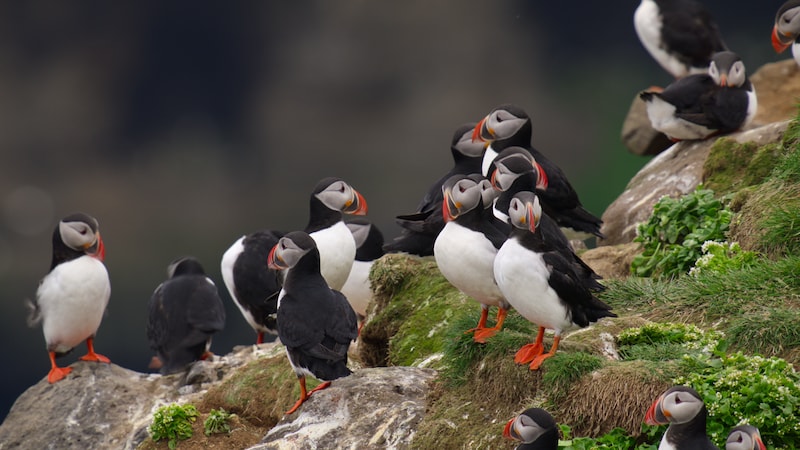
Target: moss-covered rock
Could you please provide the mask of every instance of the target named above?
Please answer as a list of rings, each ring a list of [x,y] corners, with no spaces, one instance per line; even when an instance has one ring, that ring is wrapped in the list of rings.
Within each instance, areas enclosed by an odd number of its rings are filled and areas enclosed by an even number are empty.
[[[779,142],[760,146],[753,142],[740,143],[730,138],[720,138],[713,144],[703,167],[703,183],[705,187],[712,190],[721,195],[737,191],[743,188],[761,183],[771,173],[783,151],[783,147]]]

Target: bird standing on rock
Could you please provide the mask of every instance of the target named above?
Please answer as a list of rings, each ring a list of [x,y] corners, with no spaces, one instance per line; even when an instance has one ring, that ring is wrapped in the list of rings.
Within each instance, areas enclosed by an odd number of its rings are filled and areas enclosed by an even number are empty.
[[[104,264],[105,248],[100,234],[98,221],[93,217],[83,213],[74,213],[63,218],[55,229],[52,240],[52,260],[49,273],[42,279],[37,290],[35,302],[29,304],[31,312],[28,322],[31,326],[41,321],[52,367],[47,378],[51,384],[64,378],[72,371],[72,367],[58,367],[54,359],[68,353],[82,341],[86,341],[88,352],[80,360],[110,363],[108,358],[94,352],[93,340],[100,324],[110,297],[110,283],[108,273]]]
[[[584,327],[604,317],[616,317],[610,307],[595,297],[575,271],[572,263],[565,258],[560,251],[544,241],[538,228],[543,213],[536,194],[525,190],[515,195],[509,207],[509,216],[512,226],[509,236],[495,257],[494,268],[495,278],[505,298],[518,313],[539,327],[536,341],[521,348],[515,355],[515,362],[519,364],[530,364],[530,370],[537,370],[546,359],[555,355],[563,332],[573,328]],[[544,352],[543,339],[546,328],[556,331],[554,341],[549,352]]]
[[[156,288],[148,304],[148,319],[146,332],[150,346],[156,353],[150,368],[159,369],[162,374],[178,373],[194,362],[208,357],[213,334],[223,330],[225,323],[225,310],[216,286],[211,279],[207,277],[201,264],[197,259],[190,257],[183,257],[172,262],[168,267],[168,279]]]
[[[466,295],[481,303],[481,314],[477,327],[468,331],[473,333],[474,342],[485,343],[486,339],[496,334],[502,327],[510,306],[495,282],[493,270],[494,258],[507,235],[486,219],[483,201],[483,192],[482,185],[466,175],[453,175],[442,185],[443,197],[443,210],[445,225],[435,241],[434,254],[437,265],[443,276],[454,286]],[[486,327],[490,307],[498,307],[496,326]]]
[[[292,414],[315,392],[330,386],[330,381],[352,374],[347,365],[347,353],[351,342],[358,337],[358,331],[356,314],[343,294],[330,288],[320,273],[320,255],[314,240],[306,232],[294,231],[283,236],[268,254],[267,263],[270,268],[277,270],[289,269],[278,299],[277,324],[280,341],[284,344],[289,361],[298,378],[301,390],[300,398],[286,414]],[[305,378],[308,374],[325,382],[307,392]]]
[[[721,52],[714,55],[706,73],[687,76],[676,81],[660,91],[654,90],[640,92],[640,98],[646,103],[647,113],[653,128],[663,133],[674,141],[704,139],[711,136],[733,132],[745,127],[755,115],[757,108],[757,99],[755,91],[747,76],[744,64],[739,56],[732,52]]]
[[[261,230],[240,238],[224,253],[221,263],[221,271],[224,283],[237,306],[248,323],[257,333],[257,343],[263,343],[265,333],[276,334],[276,322],[277,300],[281,287],[282,273],[267,268],[264,263],[264,257],[283,235],[281,231]],[[347,280],[356,255],[356,245],[352,234],[343,219],[343,214],[364,215],[368,212],[365,198],[350,185],[340,178],[328,177],[318,181],[310,197],[308,222],[304,230],[316,241],[321,259],[322,276],[333,289],[341,289]]]
[[[708,10],[700,3],[694,0],[642,0],[634,14],[634,27],[640,41],[653,58],[668,72],[676,78],[681,78],[691,74],[705,72],[713,54],[717,52],[728,50],[721,36],[719,29]]]

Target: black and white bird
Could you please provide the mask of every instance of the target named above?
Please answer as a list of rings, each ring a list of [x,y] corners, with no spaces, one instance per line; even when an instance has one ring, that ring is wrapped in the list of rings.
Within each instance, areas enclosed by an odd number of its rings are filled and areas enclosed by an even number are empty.
[[[694,0],[642,0],[634,14],[634,27],[641,43],[653,58],[668,72],[677,79],[695,73],[704,73],[714,53],[727,50],[718,27],[709,11],[700,3]]]
[[[195,361],[205,359],[210,356],[210,347],[213,335],[223,330],[225,323],[225,309],[215,284],[206,274],[200,262],[192,257],[182,257],[170,263],[167,270],[168,278],[156,288],[148,303],[148,317],[146,333],[151,348],[156,354],[150,368],[159,369],[162,374],[170,374],[182,371]]]
[[[276,270],[292,269],[287,273],[278,301],[277,324],[280,341],[284,344],[289,361],[299,380],[301,391],[300,398],[286,414],[293,414],[315,391],[329,387],[330,381],[352,374],[347,365],[347,353],[350,345],[358,336],[357,319],[355,313],[343,294],[330,288],[320,273],[320,255],[314,240],[306,232],[296,231],[285,234],[268,254],[268,266]],[[325,382],[307,392],[305,378],[308,374]]]
[[[580,201],[577,194],[561,168],[531,145],[532,129],[531,120],[525,111],[515,105],[507,104],[496,107],[476,125],[473,134],[473,140],[489,143],[485,151],[482,166],[482,174],[491,180],[494,158],[507,147],[521,147],[529,152],[540,168],[541,187],[537,186],[535,191],[539,196],[548,215],[557,222],[559,226],[594,235],[603,238],[600,229],[603,221],[586,210]]]
[[[791,46],[794,60],[800,65],[800,0],[790,0],[781,5],[777,12],[772,33],[772,43],[773,47],[777,53],[781,53]]]
[[[541,408],[529,408],[507,422],[503,433],[504,437],[521,442],[514,450],[556,450],[558,447],[559,435],[559,430],[556,422],[550,413]]]
[[[226,288],[247,322],[257,332],[257,343],[263,343],[265,333],[276,334],[275,316],[277,309],[277,299],[281,286],[282,274],[267,268],[265,262],[266,255],[284,233],[272,230],[262,230],[239,238],[222,256],[221,271]],[[343,214],[364,215],[368,212],[365,198],[349,184],[339,178],[327,177],[318,182],[310,196],[309,219],[304,230],[316,241],[321,257],[322,275],[332,288],[341,289],[348,278],[356,253],[356,245],[352,234],[343,219]]]
[[[707,410],[703,400],[695,390],[687,386],[679,386],[672,387],[659,396],[652,404],[646,413],[644,422],[649,425],[670,425],[660,441],[659,450],[718,450],[708,436],[706,430]]]
[[[563,331],[584,327],[604,317],[616,317],[610,307],[594,296],[591,290],[587,289],[573,267],[573,263],[565,258],[560,251],[543,240],[539,228],[542,212],[537,195],[527,191],[516,194],[509,207],[509,217],[513,227],[508,238],[496,255],[494,265],[494,276],[505,298],[517,312],[531,322],[539,326],[535,343],[523,346],[515,355],[515,362],[519,364],[530,364],[530,370],[537,370],[546,359],[556,354]],[[550,351],[544,354],[543,339],[546,328],[555,331],[555,337]]]
[[[375,224],[365,219],[353,219],[345,223],[352,233],[356,243],[356,255],[348,278],[341,290],[358,316],[360,330],[366,315],[367,308],[373,300],[373,291],[371,287],[369,276],[374,261],[382,257],[385,253],[383,249],[384,240],[382,232]]]
[[[646,103],[647,113],[653,128],[663,133],[674,141],[704,139],[711,136],[737,131],[750,123],[757,110],[757,97],[753,86],[747,76],[744,64],[739,56],[732,52],[722,52],[714,54],[706,74],[691,75],[677,80],[661,91],[653,90],[640,92],[640,98]]]
[[[492,172],[492,186],[500,193],[493,205],[493,212],[496,217],[506,223],[510,223],[509,214],[509,208],[511,201],[518,192],[529,191],[534,187],[541,185],[541,168],[533,159],[531,154],[521,147],[508,147],[499,153],[492,164],[494,168]],[[574,253],[571,243],[558,225],[547,213],[543,211],[538,227],[542,240],[552,248],[560,252],[563,257],[572,264],[573,268],[585,287],[594,291],[601,291],[606,288],[597,280],[602,279],[596,272]],[[510,225],[504,229],[507,236],[510,229]]]
[[[93,217],[83,213],[74,213],[63,218],[55,228],[52,239],[52,260],[49,273],[42,279],[37,290],[35,301],[28,304],[31,310],[28,324],[32,326],[41,322],[51,364],[47,379],[52,384],[64,378],[72,371],[72,367],[58,367],[55,359],[68,353],[85,339],[88,351],[80,360],[110,363],[108,358],[95,352],[93,343],[110,297],[110,282],[107,270],[104,264],[105,248],[100,234],[98,221]]]
[[[450,170],[431,185],[423,198],[418,205],[415,213],[397,216],[396,221],[402,228],[400,235],[384,245],[386,253],[407,253],[420,256],[428,256],[433,255],[433,247],[436,237],[444,226],[442,211],[442,200],[441,185],[450,177],[457,174],[466,175],[479,172],[485,145],[480,142],[473,142],[472,131],[476,123],[467,123],[458,127],[453,135],[450,148],[453,160],[453,165]]]
[[[453,175],[442,185],[443,197],[443,209],[445,225],[435,241],[434,250],[434,257],[440,272],[449,282],[463,293],[481,303],[481,315],[477,326],[471,330],[475,342],[485,343],[486,339],[494,335],[501,330],[510,307],[494,279],[493,267],[495,255],[505,240],[507,235],[486,218],[483,202],[483,189],[480,183],[466,175]],[[496,324],[492,327],[486,327],[490,307],[498,307]]]
[[[740,425],[732,428],[726,440],[725,450],[768,450],[762,439],[758,428],[754,426],[745,424],[747,425]]]

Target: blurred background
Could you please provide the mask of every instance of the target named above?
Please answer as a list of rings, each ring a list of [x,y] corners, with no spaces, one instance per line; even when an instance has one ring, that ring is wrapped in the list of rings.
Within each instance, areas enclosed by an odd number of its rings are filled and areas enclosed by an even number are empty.
[[[565,170],[587,209],[600,216],[648,159],[631,155],[620,143],[621,124],[637,91],[672,81],[640,45],[631,22],[638,0],[569,3],[522,0],[494,1],[471,0],[372,2],[354,0],[282,2],[151,1],[127,2],[0,1],[0,322],[0,339],[7,355],[0,386],[0,419],[4,418],[16,397],[47,374],[49,365],[41,327],[27,328],[24,300],[32,297],[51,260],[51,235],[58,219],[74,211],[88,212],[100,220],[112,286],[111,301],[96,340],[96,350],[123,367],[145,372],[151,355],[145,335],[146,304],[156,286],[165,279],[167,263],[182,255],[198,256],[219,289],[228,310],[226,330],[215,338],[212,350],[223,355],[235,345],[255,343],[255,336],[231,301],[218,273],[221,254],[241,235],[263,228],[290,230],[305,227],[310,191],[325,176],[341,176],[367,197],[370,217],[390,240],[400,232],[392,217],[412,212],[430,184],[451,167],[449,142],[457,125],[478,120],[500,103],[516,103],[533,117],[534,145]],[[750,73],[764,63],[792,57],[773,53],[769,36],[779,2],[730,2],[706,0],[730,48],[742,56]],[[59,363],[69,365],[86,352],[83,344]]]

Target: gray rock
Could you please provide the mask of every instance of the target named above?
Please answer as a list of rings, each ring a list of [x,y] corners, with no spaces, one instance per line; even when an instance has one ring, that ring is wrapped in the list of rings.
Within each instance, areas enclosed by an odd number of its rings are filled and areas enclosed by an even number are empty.
[[[437,374],[434,370],[409,367],[387,367],[379,368],[361,369],[349,376],[335,381],[326,389],[316,392],[293,416],[285,417],[268,433],[260,445],[254,446],[249,450],[302,449],[325,449],[329,448],[352,449],[408,449],[417,425],[425,414],[429,384]]]
[[[607,208],[602,217],[604,223],[601,230],[607,238],[598,242],[598,246],[611,245],[632,242],[636,235],[636,226],[650,217],[655,203],[663,196],[676,196],[684,195],[692,191],[702,182],[703,166],[713,144],[717,138],[710,138],[702,141],[682,141],[674,145],[654,158],[633,177],[622,194]],[[754,142],[758,145],[779,141],[787,127],[789,121],[783,121],[732,134],[726,136],[741,142]]]

